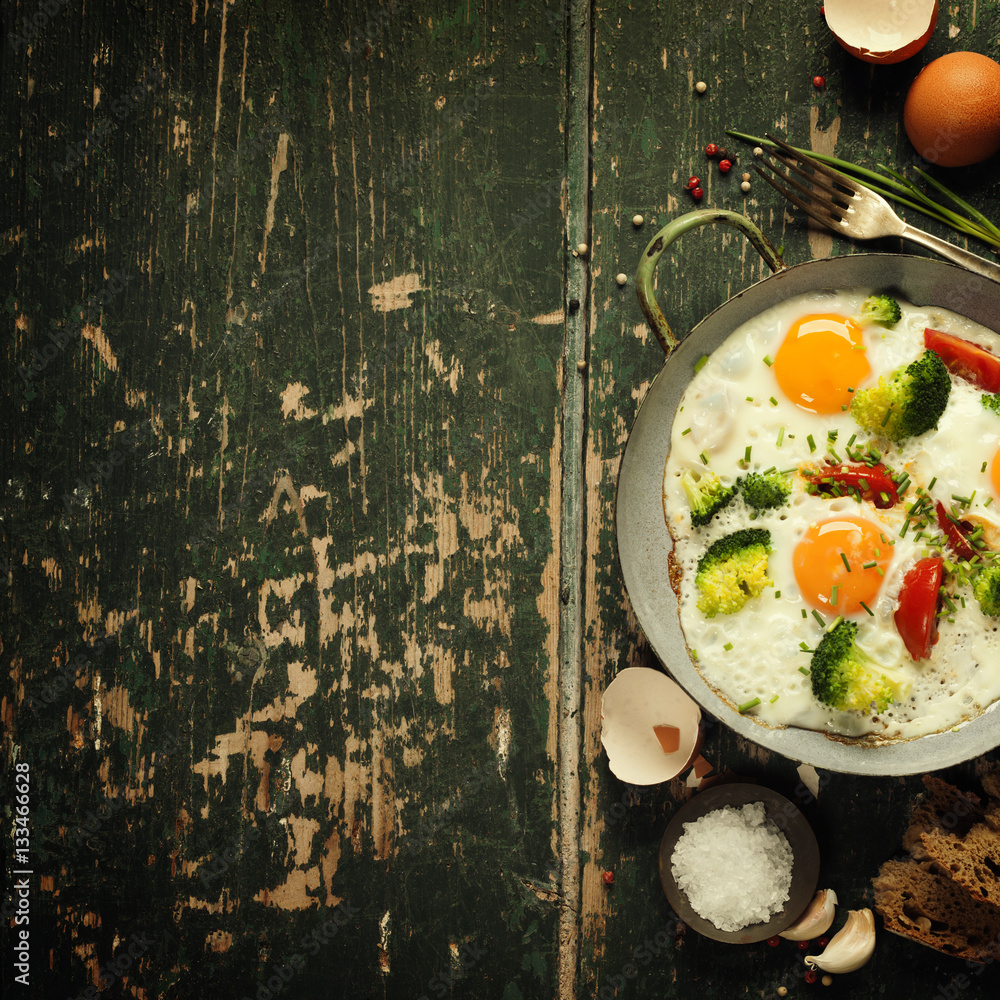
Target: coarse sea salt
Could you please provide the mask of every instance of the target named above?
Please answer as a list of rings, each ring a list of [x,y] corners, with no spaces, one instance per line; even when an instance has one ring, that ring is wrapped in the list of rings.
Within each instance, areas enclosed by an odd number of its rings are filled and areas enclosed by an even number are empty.
[[[697,913],[724,932],[738,931],[752,923],[765,922],[783,908],[791,884],[793,857],[787,838],[767,816],[763,803],[757,802],[738,807],[727,806],[712,811],[692,822],[686,823],[671,857],[671,869],[674,880]]]

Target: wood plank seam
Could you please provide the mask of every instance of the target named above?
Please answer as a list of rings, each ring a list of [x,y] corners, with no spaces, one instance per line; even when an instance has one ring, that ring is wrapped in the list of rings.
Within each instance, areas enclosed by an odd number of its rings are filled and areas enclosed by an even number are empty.
[[[560,679],[558,802],[559,815],[561,907],[559,925],[557,989],[559,1000],[575,999],[579,951],[580,896],[580,826],[581,804],[580,767],[583,642],[583,601],[581,597],[585,531],[584,437],[586,392],[584,376],[577,364],[586,361],[588,334],[588,257],[570,257],[570,248],[589,241],[590,219],[589,179],[590,175],[591,13],[589,0],[569,0],[567,59],[567,180],[565,305],[576,299],[580,307],[566,310],[563,368],[562,489],[560,545],[561,598],[559,667]]]

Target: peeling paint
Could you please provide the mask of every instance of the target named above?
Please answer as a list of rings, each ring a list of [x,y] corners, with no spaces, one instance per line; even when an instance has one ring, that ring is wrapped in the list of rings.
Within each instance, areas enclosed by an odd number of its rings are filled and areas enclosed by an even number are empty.
[[[371,305],[374,311],[385,313],[398,309],[408,308],[413,305],[412,295],[422,289],[418,272],[410,272],[368,287],[368,292],[372,297]]]

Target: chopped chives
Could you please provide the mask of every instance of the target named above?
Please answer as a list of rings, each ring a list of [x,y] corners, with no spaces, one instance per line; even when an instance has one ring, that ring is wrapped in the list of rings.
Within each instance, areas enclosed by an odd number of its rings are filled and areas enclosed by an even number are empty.
[[[826,626],[826,622],[822,617],[817,610],[813,609],[812,613],[820,625],[825,628]]]
[[[804,641],[800,641],[799,648],[804,651],[811,651],[811,649]]]
[[[688,427],[681,432],[683,437],[691,432],[691,428],[689,427]]]
[[[803,618],[807,618],[809,616],[804,608],[801,609],[801,614]]]
[[[694,364],[694,372],[697,373],[702,369],[709,359],[709,355],[705,354]]]
[[[983,461],[981,468],[981,473],[986,471],[987,466],[987,462]]]
[[[733,649],[733,645],[730,641],[729,643],[724,644],[723,649],[728,652],[732,650]]]
[[[884,427],[887,423],[891,414],[892,407],[890,406],[887,410],[885,415],[881,423],[881,426]]]
[[[852,572],[851,571],[851,567],[846,555],[843,551],[840,554],[845,566],[848,573]]]
[[[873,568],[877,566],[877,562],[874,560],[867,562],[863,563],[863,568],[868,569]]]
[[[971,504],[971,498],[957,495],[952,495],[951,499],[956,501],[963,505],[963,506],[967,506]]]
[[[988,507],[993,501],[993,497],[991,496],[984,501],[984,507]]]
[[[745,450],[744,459],[745,462],[749,463],[751,459],[751,454],[752,446],[748,445]]]
[[[741,714],[759,705],[761,701],[759,697],[753,699],[738,706],[738,710]]]
[[[950,598],[946,594],[942,594],[942,599],[945,604],[950,612],[953,613],[957,610],[956,606]]]
[[[784,438],[785,430],[783,426],[779,430],[778,436],[776,442],[776,446],[781,447]]]
[[[774,406],[778,406],[778,402],[775,397],[774,398],[773,396],[769,398],[770,403]]]
[[[814,452],[816,450],[816,446],[814,438],[812,434],[809,434],[807,438],[807,442],[810,448],[810,452]]]
[[[776,694],[771,698],[769,703],[773,704],[773,703],[777,701],[779,697],[780,696]]]
[[[800,673],[807,676],[810,674],[810,670],[808,668],[804,667],[799,667],[798,669]]]
[[[852,434],[851,438],[848,440],[847,445],[848,448],[851,447],[856,439],[857,435],[856,434]]]
[[[776,471],[776,466],[771,466],[761,474],[765,475],[769,475]]]
[[[880,576],[884,578],[885,572],[883,568],[877,565],[876,570]]]
[[[697,661],[698,659],[698,655],[696,650],[692,648],[691,653],[692,660]]]
[[[754,401],[752,396],[748,396],[744,398],[746,399],[745,400],[749,402],[753,402]]]
[[[836,608],[839,586],[839,585],[834,584],[831,589],[831,606]]]
[[[700,461],[701,459],[702,464],[707,465],[708,463],[708,456],[703,452],[699,455]]]
[[[769,367],[773,365],[773,360],[770,355],[766,355],[763,359],[764,363]]]
[[[874,616],[874,612],[870,609],[866,603],[860,600],[859,603],[865,610],[870,616]]]

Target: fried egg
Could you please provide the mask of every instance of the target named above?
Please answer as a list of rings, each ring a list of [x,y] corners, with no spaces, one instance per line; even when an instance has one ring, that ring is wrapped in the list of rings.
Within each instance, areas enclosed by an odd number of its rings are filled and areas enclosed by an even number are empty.
[[[868,289],[802,295],[773,307],[735,330],[693,376],[675,415],[663,483],[664,514],[674,543],[680,620],[691,655],[704,679],[733,707],[756,702],[748,714],[764,725],[802,727],[851,737],[911,738],[956,727],[1000,699],[1000,657],[996,653],[998,620],[983,615],[970,587],[951,580],[945,590],[956,609],[939,618],[938,639],[928,659],[913,662],[893,623],[904,575],[920,558],[943,553],[935,527],[919,532],[907,520],[918,487],[950,509],[961,497],[963,518],[982,525],[990,545],[1000,549],[1000,415],[982,406],[982,392],[954,375],[947,408],[934,429],[895,445],[858,427],[849,412],[853,395],[924,353],[923,330],[928,326],[973,340],[1000,356],[1000,336],[948,311],[900,302],[903,317],[891,330],[856,319]],[[904,671],[910,683],[907,696],[879,714],[837,711],[819,702],[811,692],[810,656],[827,628],[841,615],[859,624],[858,645],[878,663]],[[698,609],[695,576],[699,560],[713,541],[744,527],[767,528],[771,538],[767,575],[773,583],[736,613],[709,617]],[[729,486],[750,472],[787,472],[793,487],[788,503],[777,509],[754,512],[739,495],[705,526],[693,528],[682,476],[712,472]],[[811,494],[806,474],[870,449],[877,449],[887,467],[911,478],[900,504],[883,509],[851,495],[837,497]]]

